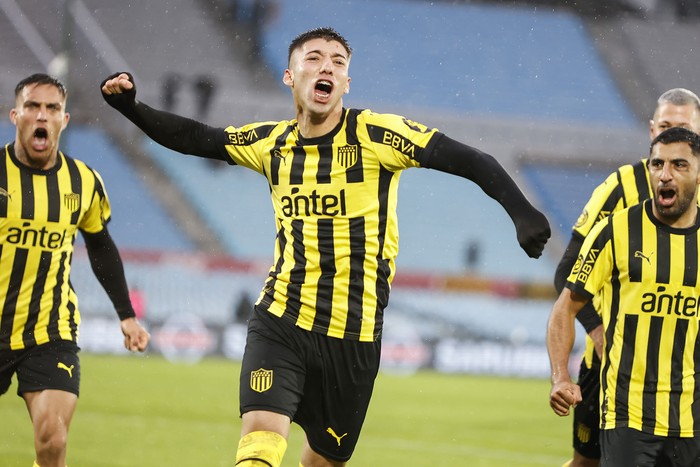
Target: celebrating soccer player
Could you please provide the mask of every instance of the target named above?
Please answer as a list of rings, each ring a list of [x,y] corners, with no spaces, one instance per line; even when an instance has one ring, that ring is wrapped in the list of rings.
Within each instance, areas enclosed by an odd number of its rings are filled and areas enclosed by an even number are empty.
[[[552,385],[549,403],[557,415],[565,415],[582,400],[580,387],[572,382],[567,368],[574,337],[575,316],[593,296],[600,301],[598,309],[602,319],[603,335],[600,379],[602,396],[600,429],[601,466],[614,467],[695,466],[700,454],[700,410],[696,402],[700,396],[700,365],[697,348],[700,310],[700,247],[700,227],[697,198],[700,181],[700,136],[686,128],[671,128],[658,135],[651,143],[650,156],[647,161],[652,197],[634,206],[617,212],[598,222],[586,238],[564,288],[551,312],[547,330],[547,345],[550,357]]]
[[[564,467],[598,467],[600,458],[599,431],[600,354],[602,347],[602,322],[593,301],[589,301],[576,317],[586,331],[586,346],[580,366],[577,382],[581,389],[582,400],[574,409],[572,425],[574,456]],[[595,189],[573,228],[570,241],[556,271],[555,284],[560,294],[573,266],[584,239],[598,221],[617,211],[634,205],[652,197],[646,158],[633,163],[622,166],[608,176],[604,182]],[[696,94],[684,88],[674,88],[665,92],[658,98],[656,108],[649,123],[650,141],[667,129],[679,126],[700,133],[700,100]]]
[[[304,428],[306,437],[301,457],[302,466],[342,466],[350,459],[359,437],[379,367],[383,312],[387,305],[398,247],[396,203],[399,175],[410,166],[432,168],[472,180],[502,205],[514,222],[519,243],[529,256],[539,258],[551,231],[546,217],[532,206],[509,175],[493,157],[401,116],[343,107],[343,95],[350,91],[349,65],[352,51],[345,38],[329,27],[304,32],[291,42],[283,81],[291,91],[297,118],[276,122],[253,123],[239,127],[215,128],[151,108],[135,99],[135,83],[126,72],[111,76],[100,85],[105,99],[158,143],[180,152],[225,161],[255,170],[268,179],[277,225],[276,258],[250,319],[240,381],[240,408],[242,416],[242,434],[236,458],[237,466],[281,465],[292,420]]]
[[[18,394],[25,400],[34,428],[36,459],[35,467],[64,467],[69,426],[77,404],[80,382],[80,365],[77,341],[80,319],[76,294],[70,282],[71,261],[75,239],[79,230],[84,238],[90,262],[97,278],[112,302],[120,319],[126,349],[144,351],[151,337],[137,321],[130,301],[121,258],[106,226],[110,218],[110,204],[100,175],[82,162],[66,155],[59,150],[60,136],[70,120],[66,108],[67,92],[61,81],[44,74],[34,74],[18,83],[15,90],[15,106],[9,115],[16,128],[15,142],[5,145],[0,165],[0,395],[8,390],[13,374],[17,374]]]

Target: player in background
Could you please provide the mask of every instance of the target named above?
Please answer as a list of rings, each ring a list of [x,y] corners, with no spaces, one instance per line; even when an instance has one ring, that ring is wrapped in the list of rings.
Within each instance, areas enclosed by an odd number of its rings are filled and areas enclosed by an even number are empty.
[[[349,92],[351,49],[344,37],[331,28],[319,28],[302,33],[291,42],[283,81],[292,92],[296,118],[287,121],[253,123],[239,127],[216,128],[154,109],[136,100],[135,85],[130,75],[118,72],[100,85],[105,99],[158,143],[182,153],[227,161],[259,172],[269,183],[277,227],[274,263],[250,319],[240,381],[241,438],[236,457],[238,467],[281,465],[292,420],[306,431],[300,464],[306,467],[346,465],[357,444],[379,367],[383,313],[388,301],[398,247],[396,204],[399,176],[403,170],[412,167],[431,168],[470,179],[501,204],[513,220],[520,245],[530,257],[539,257],[551,232],[546,217],[533,207],[501,165],[492,157],[405,117],[343,107],[343,95]],[[234,185],[231,198],[231,209],[244,200],[236,199]]]
[[[599,428],[600,354],[602,347],[602,322],[594,298],[576,315],[586,332],[586,344],[577,380],[582,392],[582,402],[575,407],[573,419],[573,438],[574,456],[563,467],[595,467],[599,465],[600,454],[599,441]],[[608,176],[604,182],[595,189],[573,228],[570,241],[557,267],[555,281],[557,292],[561,292],[574,264],[583,241],[595,224],[612,213],[650,198],[652,193],[646,158],[634,163],[622,166]],[[700,133],[700,100],[696,94],[684,88],[674,88],[665,92],[658,98],[656,107],[649,125],[650,141],[667,129],[674,127],[686,128]]]
[[[107,229],[111,209],[100,174],[82,162],[65,155],[59,148],[61,134],[68,124],[70,116],[66,110],[67,92],[61,81],[44,74],[34,74],[18,82],[15,91],[15,106],[10,112],[10,119],[16,127],[15,141],[6,145],[0,158],[0,395],[8,390],[13,374],[17,375],[18,393],[25,401],[34,429],[35,467],[64,467],[69,426],[77,404],[80,382],[78,335],[80,319],[76,294],[70,282],[71,259],[77,232],[82,233],[93,271],[112,302],[120,319],[126,348],[132,351],[144,351],[151,338],[136,319],[130,302],[121,257]]]
[[[575,334],[575,316],[592,297],[597,296],[603,327],[601,386],[602,401],[600,429],[601,466],[612,467],[694,466],[700,455],[700,384],[700,363],[697,344],[700,312],[700,223],[697,199],[700,180],[700,135],[685,128],[672,128],[663,132],[652,141],[648,166],[652,198],[617,212],[598,222],[585,239],[565,287],[553,307],[547,327],[547,344],[551,365],[551,381],[550,404],[555,413],[563,417],[582,400],[580,386],[573,383],[568,371],[568,363]]]

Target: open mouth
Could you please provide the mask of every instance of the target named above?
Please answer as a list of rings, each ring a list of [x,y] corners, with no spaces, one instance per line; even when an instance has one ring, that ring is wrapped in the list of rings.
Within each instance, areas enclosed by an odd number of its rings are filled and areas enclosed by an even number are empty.
[[[333,84],[329,81],[325,80],[320,80],[316,83],[315,88],[315,93],[317,97],[322,98],[328,98],[331,93],[333,88]]]
[[[659,190],[658,194],[659,202],[664,206],[668,206],[672,205],[675,201],[676,197],[676,191],[671,188],[665,188]]]
[[[48,133],[47,129],[43,128],[37,128],[33,134],[33,139],[32,143],[33,147],[37,150],[42,150],[46,148],[48,144]]]

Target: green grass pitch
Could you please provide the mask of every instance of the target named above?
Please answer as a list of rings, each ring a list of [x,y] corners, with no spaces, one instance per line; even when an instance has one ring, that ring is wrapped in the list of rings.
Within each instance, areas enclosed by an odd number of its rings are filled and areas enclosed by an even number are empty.
[[[549,381],[539,380],[439,374],[425,371],[410,376],[381,372],[358,446],[349,466],[508,466],[525,467],[560,466],[570,455],[571,418],[558,418],[548,407]],[[171,363],[157,356],[110,356],[82,354],[82,392],[69,437],[68,466],[73,467],[173,467],[232,466],[240,429],[238,413],[238,363],[212,357],[194,365]],[[30,467],[34,457],[31,425],[22,399],[17,396],[15,383],[0,400],[0,467]],[[293,424],[283,467],[297,467],[302,439],[301,429]]]

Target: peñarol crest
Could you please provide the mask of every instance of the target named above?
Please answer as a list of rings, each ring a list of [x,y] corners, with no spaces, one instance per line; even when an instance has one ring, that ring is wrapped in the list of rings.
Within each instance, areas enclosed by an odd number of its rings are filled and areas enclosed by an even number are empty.
[[[251,372],[250,383],[250,387],[255,391],[261,393],[267,391],[272,386],[273,378],[273,371],[261,368]]]
[[[337,148],[337,160],[340,165],[346,169],[351,167],[355,165],[357,161],[358,157],[358,145],[345,145]]]
[[[64,205],[71,214],[79,210],[80,204],[80,195],[75,193],[65,193],[64,196]]]

